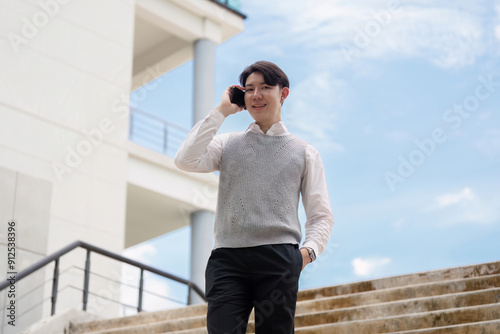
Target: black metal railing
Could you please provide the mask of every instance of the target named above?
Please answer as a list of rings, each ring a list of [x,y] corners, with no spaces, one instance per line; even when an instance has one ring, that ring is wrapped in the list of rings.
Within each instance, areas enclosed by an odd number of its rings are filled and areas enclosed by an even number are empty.
[[[244,19],[246,18],[246,15],[241,12],[241,1],[239,0],[209,0],[218,4],[222,5],[231,11],[238,15]]]
[[[59,268],[60,258],[64,255],[77,248],[83,248],[87,250],[85,262],[84,274],[83,293],[82,299],[83,305],[82,309],[86,312],[88,302],[89,292],[91,257],[91,252],[96,253],[127,264],[131,265],[140,269],[140,274],[138,292],[137,312],[143,312],[144,273],[149,272],[185,285],[189,288],[188,297],[193,291],[206,301],[206,297],[202,291],[195,283],[153,267],[112,252],[106,250],[82,241],[75,241],[69,245],[39,261],[17,274],[15,278],[17,282],[49,264],[54,262],[54,268],[52,281],[51,308],[51,315],[56,314],[56,308],[58,292],[60,292],[58,288],[60,275]],[[0,283],[0,292],[10,286],[10,282],[7,280]]]
[[[187,136],[189,130],[151,114],[136,108],[130,108],[130,115],[129,140],[140,145],[171,157],[174,157],[180,146]]]
[[[225,5],[226,6],[236,10],[240,10],[241,6],[241,4],[239,0],[215,0]]]

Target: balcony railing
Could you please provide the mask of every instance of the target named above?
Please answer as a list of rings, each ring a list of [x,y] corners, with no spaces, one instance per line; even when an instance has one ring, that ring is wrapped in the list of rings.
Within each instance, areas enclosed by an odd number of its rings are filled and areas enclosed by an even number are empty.
[[[219,2],[225,5],[226,6],[239,11],[241,7],[241,5],[240,0],[216,0]]]
[[[167,121],[154,115],[148,113],[135,108],[131,108],[130,113],[130,117],[129,140],[135,143],[157,152],[165,154],[173,158],[181,144],[186,138],[189,130]]]
[[[240,11],[241,7],[241,1],[239,0],[210,0],[210,1],[218,3],[224,6],[238,15],[245,19],[247,17]]]

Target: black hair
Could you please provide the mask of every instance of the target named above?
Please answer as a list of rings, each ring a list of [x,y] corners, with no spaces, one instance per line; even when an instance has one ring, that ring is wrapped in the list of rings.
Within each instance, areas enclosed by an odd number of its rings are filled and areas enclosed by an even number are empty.
[[[249,75],[255,72],[260,72],[263,76],[266,84],[273,86],[279,85],[281,88],[285,87],[289,88],[289,80],[286,74],[275,64],[271,62],[267,61],[258,61],[253,64],[249,66],[240,74],[239,79],[241,86],[245,87],[246,81]]]

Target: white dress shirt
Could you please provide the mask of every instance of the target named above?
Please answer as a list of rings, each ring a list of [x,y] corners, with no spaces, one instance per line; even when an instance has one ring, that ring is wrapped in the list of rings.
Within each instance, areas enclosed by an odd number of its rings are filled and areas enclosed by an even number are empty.
[[[306,149],[306,166],[301,189],[302,200],[306,215],[305,238],[302,247],[312,248],[317,256],[323,252],[328,241],[334,221],[330,206],[323,165],[319,152],[309,144]],[[230,133],[215,135],[225,119],[224,115],[218,111],[212,110],[205,119],[197,123],[190,132],[175,156],[175,163],[178,168],[190,172],[211,172],[220,170],[221,155],[224,147],[228,141]],[[278,136],[289,134],[284,123],[281,121],[272,125],[265,135]],[[252,131],[258,133],[265,134],[254,121],[246,131]]]

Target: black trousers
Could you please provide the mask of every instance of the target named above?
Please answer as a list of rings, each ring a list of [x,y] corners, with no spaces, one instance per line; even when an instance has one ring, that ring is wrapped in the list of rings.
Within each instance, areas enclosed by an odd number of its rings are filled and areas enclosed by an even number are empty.
[[[206,270],[206,293],[208,301],[207,328],[209,334],[244,334],[246,330],[250,313],[255,307],[255,334],[290,334],[294,332],[294,320],[298,288],[298,282],[302,266],[302,257],[297,245],[287,244],[278,244],[244,248],[220,248],[213,250],[208,262]]]

